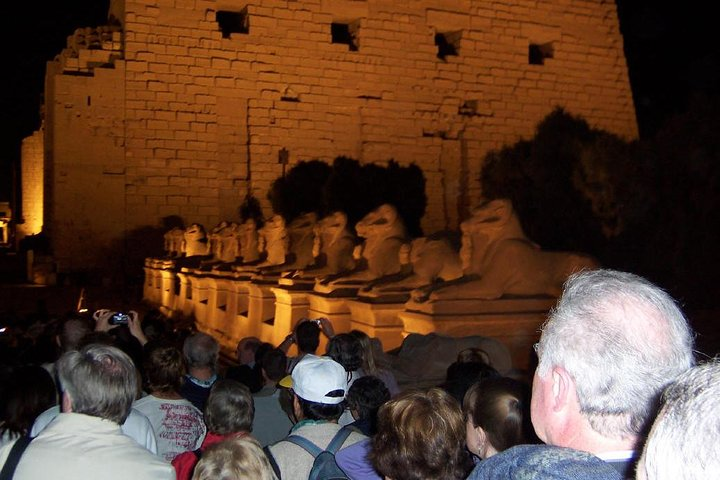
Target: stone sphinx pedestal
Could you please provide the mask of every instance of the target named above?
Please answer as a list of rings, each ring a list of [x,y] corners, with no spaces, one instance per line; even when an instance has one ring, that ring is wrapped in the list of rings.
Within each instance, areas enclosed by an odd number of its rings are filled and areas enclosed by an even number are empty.
[[[382,343],[384,350],[391,350],[400,346],[404,338],[403,331],[403,323],[398,316],[404,307],[404,303],[392,303],[367,301],[367,299],[359,298],[346,301],[347,305],[351,313],[351,329],[361,330],[369,336],[378,338]]]
[[[544,297],[527,297],[503,298],[496,300],[443,300],[420,303],[410,301],[405,304],[405,309],[397,315],[402,322],[404,336],[411,333],[428,334],[434,332],[441,333],[456,337],[478,335],[495,339],[501,342],[510,350],[514,369],[528,370],[534,364],[531,360],[533,344],[539,340],[540,328],[546,319],[548,311],[556,304],[556,298]]]
[[[173,311],[175,301],[174,297],[176,293],[175,274],[175,265],[173,259],[155,258],[146,258],[144,264],[145,280],[143,290],[143,298],[154,305],[158,305],[163,313],[167,315]]]
[[[155,258],[145,258],[144,267],[143,266],[144,272],[143,299],[153,304],[158,304],[155,293],[156,271]]]
[[[199,328],[202,329],[205,325],[209,310],[208,306],[212,295],[213,297],[215,291],[210,289],[212,283],[208,273],[195,269],[191,269],[183,267],[181,272],[186,274],[190,282],[192,309],[192,314],[195,318]]]
[[[205,314],[202,323],[198,318],[198,326],[207,333],[213,335],[224,349],[234,350],[237,343],[233,334],[235,323],[234,313],[237,308],[237,303],[234,286],[233,272],[224,272],[214,271],[203,277],[207,285],[207,302],[204,306]]]
[[[176,297],[175,310],[176,312],[185,317],[190,316],[193,310],[192,299],[192,285],[190,282],[189,273],[188,269],[180,269],[176,274],[180,282],[179,293]]]
[[[161,289],[160,296],[160,310],[165,315],[172,315],[176,304],[176,297],[179,293],[180,284],[172,261],[164,261],[160,268]]]
[[[288,334],[292,332],[299,319],[308,316],[309,301],[308,300],[308,290],[304,291],[286,287],[288,286],[280,285],[270,289],[275,296],[275,318],[272,339],[268,340],[275,345],[281,344]]]
[[[336,334],[349,332],[351,329],[351,316],[347,301],[355,298],[353,297],[339,297],[322,295],[315,292],[307,294],[307,299],[309,303],[307,317],[314,319],[324,317],[330,320]],[[324,353],[326,348],[327,339],[324,335],[320,335],[320,346],[318,350],[319,353]]]
[[[273,340],[275,309],[275,296],[271,289],[275,284],[262,283],[251,281],[247,283],[248,293],[248,310],[247,319],[248,331],[244,336],[256,336],[263,341],[271,342],[277,345]]]

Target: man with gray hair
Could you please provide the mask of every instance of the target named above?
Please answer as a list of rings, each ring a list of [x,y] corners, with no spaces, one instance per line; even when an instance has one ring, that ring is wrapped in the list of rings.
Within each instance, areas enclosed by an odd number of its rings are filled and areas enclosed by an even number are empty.
[[[537,351],[539,363],[533,381],[531,408],[532,423],[539,438],[550,445],[587,452],[602,459],[625,477],[631,477],[643,436],[655,414],[659,397],[665,387],[693,365],[693,335],[683,314],[670,296],[661,289],[637,275],[610,270],[596,270],[574,274],[565,284],[563,294],[544,325]],[[511,449],[499,455],[513,455]]]
[[[15,480],[50,478],[60,480],[101,478],[111,480],[132,478],[136,480],[149,479],[175,479],[172,467],[122,433],[120,426],[126,419],[137,392],[137,376],[135,367],[129,357],[117,348],[103,345],[91,344],[78,351],[74,350],[65,353],[58,361],[57,368],[62,394],[62,413],[29,444],[20,458],[14,476]],[[13,447],[14,442],[0,449],[0,463],[4,466]]]
[[[720,472],[720,381],[720,361],[716,359],[688,371],[666,390],[663,396],[663,405],[650,433],[642,456],[638,464],[638,480],[657,480],[674,479],[696,480],[716,478]]]
[[[188,400],[199,410],[203,412],[212,386],[218,378],[216,371],[220,348],[218,342],[211,336],[205,333],[199,332],[192,335],[185,340],[183,347],[183,353],[187,364],[188,372],[180,392],[182,396]]]

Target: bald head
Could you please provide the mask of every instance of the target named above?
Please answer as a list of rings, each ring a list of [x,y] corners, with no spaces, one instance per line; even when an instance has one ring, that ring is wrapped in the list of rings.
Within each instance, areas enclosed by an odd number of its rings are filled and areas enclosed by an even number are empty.
[[[539,363],[537,375],[547,379],[553,367],[562,367],[574,381],[580,411],[595,431],[608,438],[634,438],[640,434],[654,414],[659,396],[664,387],[693,365],[693,335],[683,314],[674,301],[666,292],[638,275],[610,270],[596,270],[572,275],[565,284],[563,295],[544,326],[539,346]]]

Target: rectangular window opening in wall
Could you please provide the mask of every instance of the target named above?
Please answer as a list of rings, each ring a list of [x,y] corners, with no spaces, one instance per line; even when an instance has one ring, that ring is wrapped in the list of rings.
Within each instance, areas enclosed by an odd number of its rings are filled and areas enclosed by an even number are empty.
[[[348,45],[350,51],[358,51],[358,36],[357,36],[359,28],[359,19],[358,21],[346,23],[336,22],[331,22],[331,43]]]
[[[554,49],[552,41],[547,43],[539,44],[530,43],[529,48],[529,64],[534,65],[544,65],[546,59],[552,59],[554,56]]]
[[[249,19],[247,7],[238,12],[224,11],[216,11],[216,20],[220,29],[223,38],[230,38],[233,33],[242,34],[249,34]]]
[[[462,36],[462,31],[458,31],[454,32],[439,32],[435,34],[435,44],[437,47],[437,58],[446,61],[446,57],[451,56],[458,56],[460,49],[460,43]]]

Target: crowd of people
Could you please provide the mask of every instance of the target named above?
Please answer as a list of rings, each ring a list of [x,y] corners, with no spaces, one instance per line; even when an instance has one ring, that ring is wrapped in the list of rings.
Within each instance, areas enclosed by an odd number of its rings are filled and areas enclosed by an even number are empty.
[[[89,319],[74,315],[57,322],[53,342],[35,342],[35,349],[52,349],[56,356],[37,352],[22,343],[4,344],[0,414],[0,479],[72,478],[209,480],[334,478],[407,480],[448,479],[619,479],[712,478],[720,469],[720,423],[716,406],[720,401],[720,363],[712,360],[695,367],[692,330],[676,302],[659,287],[636,275],[610,270],[595,270],[572,275],[543,327],[536,349],[538,365],[531,383],[499,375],[482,349],[464,349],[448,368],[446,381],[436,387],[401,389],[390,369],[381,368],[371,338],[359,331],[336,334],[328,319],[303,319],[277,347],[253,337],[242,338],[236,349],[237,366],[219,368],[219,343],[208,333],[176,331],[159,325],[155,318],[143,322],[131,311],[124,325],[115,325],[116,312],[99,310]],[[321,334],[327,337],[326,352],[318,352]],[[287,356],[293,344],[298,354]]]

